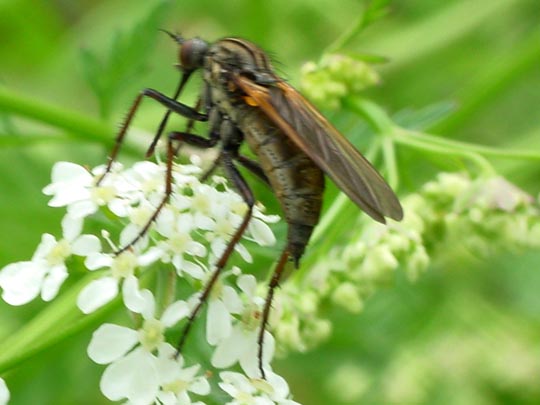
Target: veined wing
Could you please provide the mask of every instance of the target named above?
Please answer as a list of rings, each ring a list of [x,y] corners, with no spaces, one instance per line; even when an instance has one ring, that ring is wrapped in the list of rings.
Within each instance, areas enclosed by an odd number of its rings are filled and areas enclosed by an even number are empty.
[[[400,221],[403,216],[403,210],[395,194],[383,178],[369,162],[316,108],[291,86],[284,82],[279,82],[268,87],[262,86],[243,76],[236,75],[233,80],[249,97],[248,104],[257,106],[299,147],[324,171],[348,197],[370,216],[380,222],[385,223],[385,216]]]

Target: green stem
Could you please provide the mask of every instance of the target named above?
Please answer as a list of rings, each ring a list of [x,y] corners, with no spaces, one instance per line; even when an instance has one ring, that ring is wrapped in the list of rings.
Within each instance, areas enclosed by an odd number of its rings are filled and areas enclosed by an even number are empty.
[[[412,131],[399,128],[398,133],[404,136],[416,139],[420,141],[437,145],[455,150],[459,150],[477,153],[486,156],[509,159],[517,159],[540,160],[540,151],[530,150],[519,150],[505,149],[494,147],[481,145],[444,138],[434,135],[421,133],[416,131]]]
[[[415,143],[415,147],[419,147],[423,145],[429,146],[429,150],[439,153],[448,154],[454,153],[463,156],[471,156],[471,154],[478,154],[486,156],[510,159],[519,159],[540,160],[540,152],[533,150],[513,150],[494,147],[453,140],[430,134],[426,134],[416,131],[401,128],[394,124],[389,115],[379,106],[371,100],[356,98],[347,98],[344,102],[345,107],[365,118],[375,131],[392,140],[402,143],[407,143],[401,138],[414,139],[421,143]],[[383,147],[391,148],[390,147],[383,142]],[[386,164],[392,165],[392,158]],[[387,166],[390,175],[391,166]],[[473,160],[478,160],[474,156]],[[486,166],[483,162],[481,165]]]
[[[109,125],[103,123],[89,118],[75,111],[69,110],[43,103],[32,98],[25,97],[15,93],[3,87],[0,87],[0,110],[4,113],[17,115],[52,126],[58,129],[66,131],[67,135],[73,139],[108,145],[112,145],[114,139],[113,132]],[[140,154],[139,150],[126,143],[123,150],[127,152]]]
[[[371,100],[359,97],[348,97],[343,100],[343,106],[347,109],[364,118],[377,134],[388,135],[393,132],[395,125],[389,115],[379,106]]]
[[[111,130],[109,126],[97,121],[88,118],[80,113],[52,106],[14,93],[5,88],[0,88],[0,110],[9,113],[18,115],[41,122],[66,131],[76,137],[90,141],[108,144],[112,143]]]
[[[27,135],[23,136],[13,135],[2,135],[0,138],[0,148],[15,147],[33,146],[37,144],[42,143],[50,144],[55,142],[60,143],[69,141],[69,138],[64,136],[38,135]]]
[[[429,151],[438,154],[454,156],[460,156],[467,159],[476,164],[483,174],[489,176],[494,175],[496,172],[492,165],[482,156],[473,152],[460,149],[450,148],[446,146],[435,144],[421,140],[401,136],[395,138],[395,142],[423,151]]]
[[[323,51],[323,55],[333,53],[342,49],[353,39],[361,32],[364,27],[365,19],[365,12],[361,12],[356,21],[332,43]]]
[[[385,167],[387,171],[388,181],[389,185],[395,190],[398,188],[399,182],[399,176],[396,159],[395,152],[395,146],[393,140],[389,137],[385,137],[382,142],[383,148],[383,154],[385,163]]]

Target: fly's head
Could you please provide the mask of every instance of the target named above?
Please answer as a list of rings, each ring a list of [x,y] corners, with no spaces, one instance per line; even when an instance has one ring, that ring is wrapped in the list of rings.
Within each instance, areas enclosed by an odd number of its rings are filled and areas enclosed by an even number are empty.
[[[179,45],[178,62],[176,65],[179,69],[185,72],[192,72],[204,66],[204,60],[208,53],[210,47],[207,42],[199,38],[186,39],[179,35],[164,31],[166,33]]]
[[[207,55],[209,48],[209,44],[205,41],[199,38],[191,38],[193,39],[186,40],[180,44],[179,57],[179,66],[185,71],[192,71],[203,67],[204,63],[205,56]]]

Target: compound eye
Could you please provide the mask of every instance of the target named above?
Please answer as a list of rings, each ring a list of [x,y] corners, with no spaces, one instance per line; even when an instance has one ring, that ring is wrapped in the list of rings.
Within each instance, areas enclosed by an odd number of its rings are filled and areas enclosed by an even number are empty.
[[[187,40],[182,43],[179,56],[181,66],[185,69],[189,70],[193,70],[199,68],[203,66],[204,58],[208,49],[208,43],[203,40],[199,38],[192,38],[194,39]]]

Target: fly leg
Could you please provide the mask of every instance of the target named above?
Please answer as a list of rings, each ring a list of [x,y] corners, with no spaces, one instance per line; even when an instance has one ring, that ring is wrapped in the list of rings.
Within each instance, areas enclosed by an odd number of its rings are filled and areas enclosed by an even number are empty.
[[[189,119],[183,132],[186,133],[192,133],[195,122],[195,120],[193,119]],[[201,107],[202,103],[202,99],[203,98],[199,97],[194,107],[194,109],[198,111]],[[175,156],[177,156],[181,147],[181,142],[179,142],[176,147],[175,150]],[[210,121],[210,116],[209,119]]]
[[[156,146],[165,128],[171,113],[172,113],[172,110],[167,110],[159,125],[158,129],[155,136],[145,154],[145,157],[148,158],[153,155]],[[183,89],[190,77],[194,70],[186,70],[183,74],[176,90],[172,98],[175,100],[179,97]],[[191,132],[191,129],[186,129],[185,133],[186,132]],[[195,106],[194,109],[198,111],[198,106]],[[190,122],[194,122],[191,119]]]
[[[278,262],[275,268],[271,279],[268,286],[268,290],[263,310],[261,322],[261,327],[258,338],[258,362],[259,370],[263,379],[265,379],[265,374],[263,366],[263,358],[264,336],[266,331],[267,325],[275,290],[278,286],[286,264],[290,254],[287,246],[282,253]]]
[[[233,183],[236,189],[240,194],[247,205],[248,209],[240,225],[236,230],[221,256],[217,262],[210,278],[207,282],[196,306],[192,311],[182,332],[177,348],[177,355],[181,352],[187,337],[196,317],[202,308],[218,278],[226,264],[234,249],[244,233],[252,216],[253,208],[255,201],[252,191],[233,163],[233,156],[230,151],[223,150],[220,157],[220,161],[225,171],[227,176]]]
[[[147,222],[139,232],[135,238],[116,252],[117,255],[127,250],[140,240],[147,232],[152,224],[156,219],[163,208],[169,199],[172,192],[173,177],[172,175],[173,163],[175,156],[175,149],[173,145],[174,141],[184,142],[201,149],[207,149],[215,146],[219,139],[217,134],[213,134],[211,138],[205,138],[201,136],[193,134],[181,132],[173,132],[168,135],[167,144],[167,161],[165,181],[165,192],[163,198],[154,211],[152,215]]]
[[[270,185],[269,180],[259,163],[245,156],[241,155],[237,155],[233,158],[244,167],[247,169],[261,180],[268,185]]]
[[[144,89],[139,94],[134,101],[124,121],[116,138],[114,146],[109,156],[107,165],[105,171],[97,183],[98,186],[110,171],[113,163],[116,159],[128,129],[140,104],[144,97],[149,97],[157,101],[171,111],[190,119],[198,121],[208,121],[208,115],[200,113],[195,109],[177,101],[153,89]],[[155,138],[159,138],[157,134]],[[163,127],[166,125],[163,122]]]

